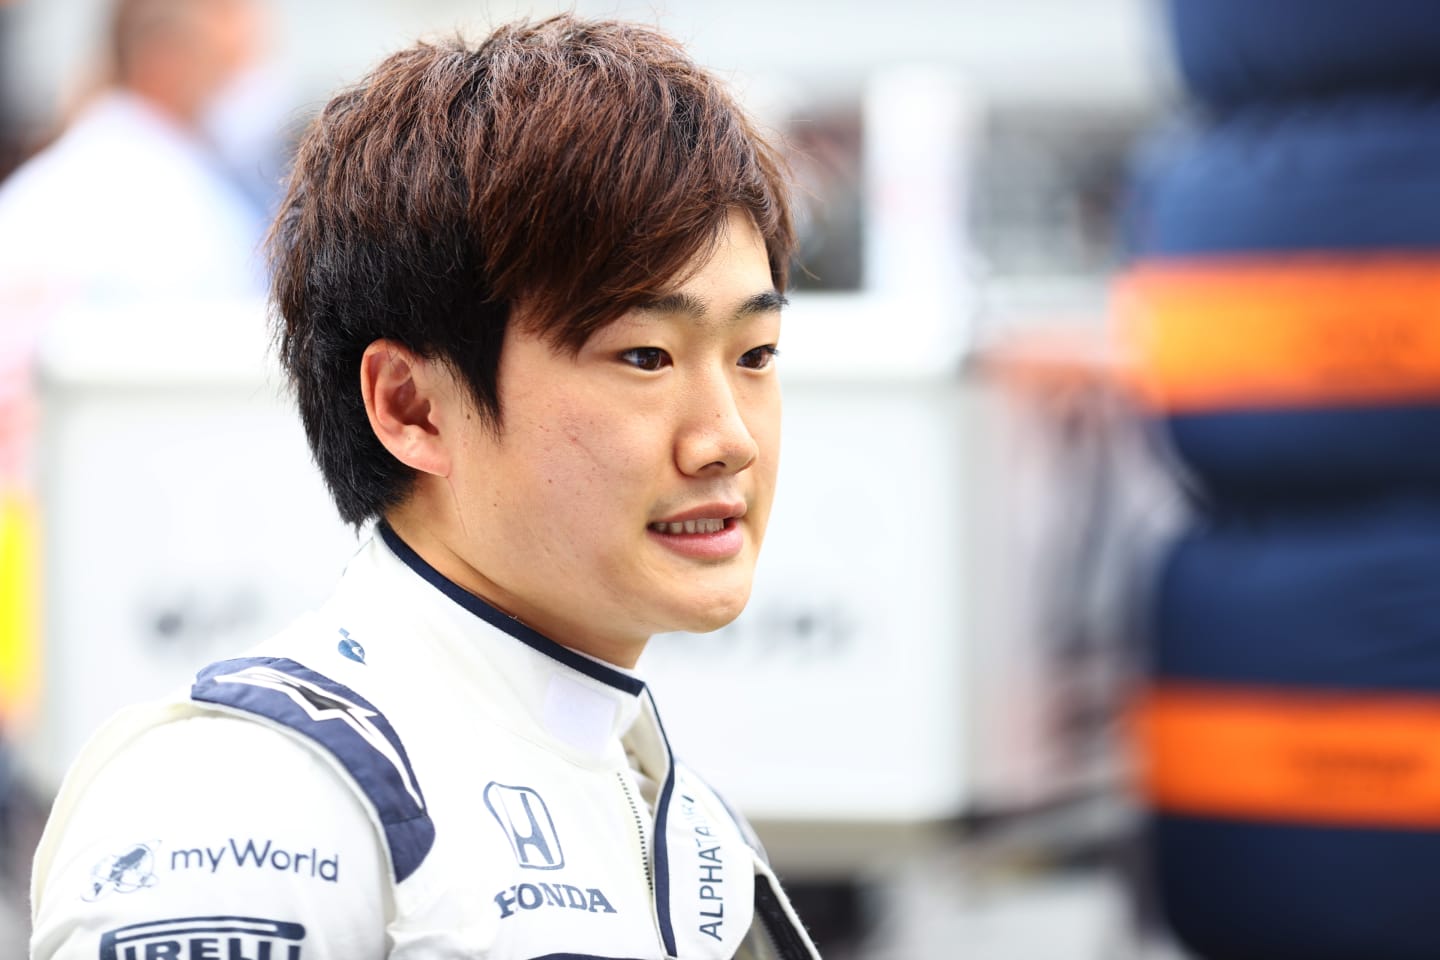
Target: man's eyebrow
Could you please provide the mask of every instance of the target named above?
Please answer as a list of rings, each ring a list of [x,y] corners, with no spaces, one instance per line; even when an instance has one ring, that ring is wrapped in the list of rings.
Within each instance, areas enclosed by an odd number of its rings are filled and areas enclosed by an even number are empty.
[[[737,312],[737,317],[744,317],[759,313],[779,310],[790,303],[787,298],[779,292],[772,289],[756,294],[744,302]]]
[[[709,303],[703,299],[683,291],[663,295],[639,304],[637,309],[657,313],[683,314],[698,320],[705,318],[709,311]],[[751,296],[736,309],[732,319],[739,320],[755,314],[779,310],[790,302],[784,295],[772,289]]]

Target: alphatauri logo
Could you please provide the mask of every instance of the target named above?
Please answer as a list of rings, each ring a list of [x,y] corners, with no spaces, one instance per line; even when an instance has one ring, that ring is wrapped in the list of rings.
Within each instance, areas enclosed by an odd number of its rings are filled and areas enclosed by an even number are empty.
[[[302,960],[301,948],[306,932],[302,924],[260,918],[225,916],[205,916],[169,919],[133,924],[105,932],[101,938],[99,960],[139,960],[209,958],[224,958],[228,960]]]
[[[544,801],[537,792],[528,787],[503,785],[492,781],[484,790],[485,803],[505,833],[521,868],[544,870],[556,870],[564,867],[564,857],[552,818]]]

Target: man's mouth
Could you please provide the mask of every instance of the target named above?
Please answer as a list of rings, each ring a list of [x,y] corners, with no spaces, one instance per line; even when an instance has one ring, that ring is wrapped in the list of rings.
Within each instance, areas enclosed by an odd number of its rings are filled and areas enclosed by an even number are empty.
[[[721,532],[725,527],[728,520],[716,518],[699,519],[670,522],[659,522],[649,524],[649,529],[658,533],[675,535],[686,534],[711,534]]]

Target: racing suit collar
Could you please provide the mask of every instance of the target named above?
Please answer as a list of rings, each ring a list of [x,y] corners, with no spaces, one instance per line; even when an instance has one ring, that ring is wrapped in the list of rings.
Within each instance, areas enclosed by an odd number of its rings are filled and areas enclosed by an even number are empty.
[[[377,560],[384,564],[398,561],[440,595],[433,594],[447,618],[468,632],[477,619],[514,643],[483,644],[491,668],[505,678],[521,706],[544,731],[577,759],[621,761],[627,752],[635,757],[642,772],[663,783],[672,758],[653,707],[647,712],[648,688],[638,676],[568,648],[504,613],[439,573],[384,522],[377,525]]]
[[[375,529],[388,548],[407,566],[458,605],[533,649],[574,670],[633,696],[639,696],[645,689],[644,682],[629,672],[623,671],[567,648],[501,611],[447,578],[422,558],[382,520]]]

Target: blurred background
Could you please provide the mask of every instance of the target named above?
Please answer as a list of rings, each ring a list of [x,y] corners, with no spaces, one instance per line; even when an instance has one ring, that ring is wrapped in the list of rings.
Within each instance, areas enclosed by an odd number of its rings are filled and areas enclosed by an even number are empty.
[[[202,663],[247,647],[325,597],[358,539],[336,521],[268,353],[263,265],[255,255],[297,134],[334,90],[410,39],[564,10],[657,23],[721,75],[786,147],[797,178],[802,245],[784,339],[786,443],[779,498],[750,609],[715,635],[657,637],[642,662],[676,743],[753,820],[827,957],[1028,960],[1402,960],[1440,955],[1428,910],[1440,883],[1440,454],[1439,215],[1440,23],[1421,0],[1086,0],[833,0],[545,4],[409,0],[0,0],[0,956],[24,952],[29,857],[60,776],[90,731],[119,705],[178,687]]]

